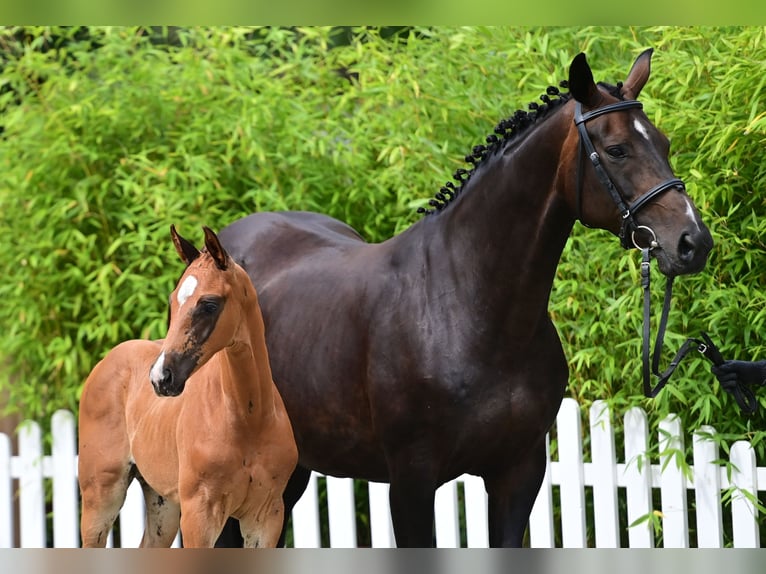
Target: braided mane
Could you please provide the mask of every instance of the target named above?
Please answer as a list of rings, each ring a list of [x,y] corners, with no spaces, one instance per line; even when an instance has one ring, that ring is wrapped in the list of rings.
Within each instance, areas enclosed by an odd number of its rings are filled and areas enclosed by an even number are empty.
[[[431,208],[419,207],[416,212],[428,215],[441,211],[449,205],[461,192],[477,168],[502,149],[511,141],[515,140],[519,135],[524,133],[541,119],[571,99],[571,94],[567,92],[562,93],[556,86],[549,86],[544,94],[540,96],[541,104],[534,102],[528,104],[529,111],[517,110],[512,116],[500,121],[494,129],[494,133],[486,137],[486,145],[478,145],[473,148],[472,153],[465,156],[465,161],[473,166],[469,169],[459,168],[453,173],[453,178],[458,185],[449,180],[429,202]],[[622,82],[618,82],[616,86],[598,83],[616,97],[623,99],[621,92]],[[568,85],[566,81],[561,81],[559,86],[566,89]]]

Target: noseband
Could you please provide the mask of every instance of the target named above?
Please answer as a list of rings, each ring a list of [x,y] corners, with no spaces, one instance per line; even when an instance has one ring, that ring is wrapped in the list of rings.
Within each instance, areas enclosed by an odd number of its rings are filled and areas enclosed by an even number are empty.
[[[673,188],[681,191],[685,189],[683,181],[677,178],[671,178],[655,186],[628,205],[623,196],[612,181],[601,163],[600,157],[593,144],[587,132],[585,125],[587,121],[608,113],[643,107],[641,103],[635,100],[627,100],[610,104],[590,111],[583,114],[580,101],[575,103],[574,121],[579,133],[577,192],[576,200],[577,202],[578,218],[582,223],[582,159],[583,153],[587,154],[601,183],[609,193],[620,213],[621,219],[621,227],[619,235],[623,248],[641,248],[636,241],[636,231],[641,230],[647,231],[651,236],[650,249],[657,247],[656,235],[651,228],[637,224],[634,217],[641,208],[667,190]]]
[[[662,311],[650,366],[650,251],[659,246],[655,233],[650,227],[638,224],[634,217],[644,206],[664,192],[672,188],[682,191],[686,188],[683,181],[677,178],[671,178],[655,186],[632,202],[628,204],[607,173],[585,127],[587,121],[608,113],[643,107],[637,100],[626,100],[606,105],[583,114],[580,102],[575,103],[574,119],[579,135],[576,199],[577,218],[586,226],[582,216],[582,179],[583,153],[587,154],[602,185],[609,193],[620,213],[621,226],[619,235],[622,247],[628,249],[635,247],[642,250],[641,283],[644,295],[643,335],[642,340],[643,385],[645,397],[654,398],[665,385],[680,362],[695,345],[697,350],[717,366],[723,362],[720,353],[706,333],[702,333],[703,340],[690,337],[684,343],[666,369],[660,373],[659,364],[671,302],[673,277],[668,277]],[[732,388],[724,389],[733,395],[743,412],[750,414],[754,411],[757,404],[751,390],[739,383]],[[640,229],[652,236],[648,246],[639,246],[635,235]],[[651,381],[652,373],[657,379],[657,384],[652,388]]]

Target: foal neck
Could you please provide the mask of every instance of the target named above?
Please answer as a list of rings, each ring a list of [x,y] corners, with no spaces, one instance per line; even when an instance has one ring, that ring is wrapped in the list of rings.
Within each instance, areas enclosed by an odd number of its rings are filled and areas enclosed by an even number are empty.
[[[236,416],[247,415],[259,415],[256,419],[274,411],[272,375],[265,340],[263,319],[253,291],[250,298],[253,303],[245,307],[242,322],[229,344],[216,354],[218,364],[220,389],[229,410],[234,411]]]

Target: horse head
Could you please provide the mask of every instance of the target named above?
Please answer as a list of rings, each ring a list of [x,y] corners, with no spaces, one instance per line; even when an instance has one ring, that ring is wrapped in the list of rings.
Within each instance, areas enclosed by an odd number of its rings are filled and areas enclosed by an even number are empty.
[[[169,317],[167,333],[160,354],[150,370],[150,379],[156,393],[161,396],[177,396],[183,392],[187,379],[219,351],[235,343],[240,333],[240,324],[247,311],[246,306],[256,300],[255,292],[247,275],[231,258],[222,246],[216,234],[207,227],[203,227],[205,235],[205,248],[201,251],[177,233],[175,227],[171,225],[171,236],[177,252],[187,266],[169,299]]]
[[[574,119],[567,142],[566,154],[570,160],[567,180],[575,184],[566,186],[567,201],[584,225],[607,229],[620,237],[624,247],[649,248],[658,262],[659,269],[667,276],[695,273],[703,268],[713,244],[711,235],[686,191],[683,182],[674,175],[668,159],[670,147],[669,139],[650,122],[637,99],[649,77],[652,50],[648,49],[637,57],[624,83],[613,86],[595,82],[584,53],[576,56],[569,67],[569,82]]]

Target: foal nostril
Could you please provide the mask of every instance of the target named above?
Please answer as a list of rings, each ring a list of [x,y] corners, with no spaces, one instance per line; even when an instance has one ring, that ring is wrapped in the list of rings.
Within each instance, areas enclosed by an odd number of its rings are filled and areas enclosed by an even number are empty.
[[[158,396],[174,396],[177,394],[172,387],[174,380],[173,374],[171,370],[165,367],[161,372],[161,378],[158,380],[153,377],[149,377],[151,378],[152,385],[155,391]]]
[[[679,240],[678,251],[679,257],[683,262],[688,263],[693,260],[696,252],[696,245],[689,233],[684,233]]]

